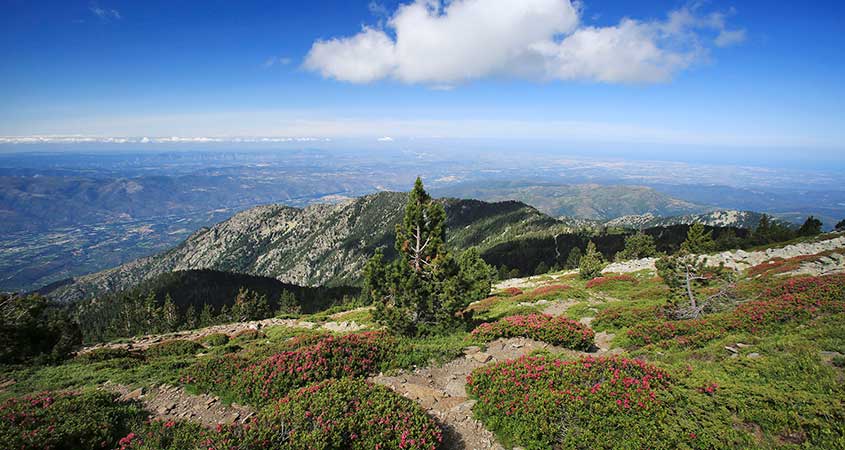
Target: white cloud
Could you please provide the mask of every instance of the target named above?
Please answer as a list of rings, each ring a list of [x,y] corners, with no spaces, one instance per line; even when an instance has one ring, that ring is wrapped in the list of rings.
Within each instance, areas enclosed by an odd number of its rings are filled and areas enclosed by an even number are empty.
[[[366,26],[357,35],[315,41],[305,60],[304,67],[325,77],[353,83],[365,83],[383,79],[447,87],[467,81],[492,76],[500,76],[550,80],[586,80],[613,83],[648,83],[665,81],[706,56],[705,37],[717,35],[712,44],[723,46],[738,43],[744,38],[744,30],[727,30],[724,13],[699,14],[697,6],[672,11],[665,20],[644,21],[624,18],[615,26],[601,27],[587,26],[581,23],[581,3],[573,0],[415,0],[398,7],[383,29]]]
[[[714,42],[717,46],[721,47],[725,47],[741,43],[745,41],[746,35],[745,30],[722,30],[716,38]]]
[[[379,142],[392,142],[395,140],[391,137],[387,136],[376,139]]]
[[[118,10],[109,8],[104,8],[100,7],[97,3],[93,2],[89,4],[89,11],[100,19],[104,21],[118,20],[122,19],[122,15]]]

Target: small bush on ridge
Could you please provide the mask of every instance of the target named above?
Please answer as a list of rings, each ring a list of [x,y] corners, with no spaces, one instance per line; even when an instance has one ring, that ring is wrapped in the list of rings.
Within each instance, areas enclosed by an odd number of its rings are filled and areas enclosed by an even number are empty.
[[[470,333],[475,338],[487,341],[499,338],[520,337],[525,337],[572,349],[587,350],[592,346],[595,334],[590,328],[577,321],[561,316],[556,317],[546,314],[531,314],[506,317],[496,322],[481,324]]]
[[[201,342],[207,345],[214,347],[224,345],[228,343],[230,339],[228,335],[224,333],[212,333],[201,338]]]
[[[165,341],[151,346],[145,351],[146,356],[151,357],[179,356],[186,355],[192,355],[204,348],[201,344],[190,340],[180,339],[175,339],[173,340]]]

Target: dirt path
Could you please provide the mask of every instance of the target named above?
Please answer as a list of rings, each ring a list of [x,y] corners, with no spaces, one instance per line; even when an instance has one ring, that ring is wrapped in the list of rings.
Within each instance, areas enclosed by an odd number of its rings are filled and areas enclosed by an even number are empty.
[[[182,388],[168,385],[163,385],[150,388],[139,388],[135,389],[121,384],[106,382],[100,388],[121,394],[120,401],[139,400],[151,414],[151,417],[172,420],[189,420],[208,427],[213,427],[218,424],[246,423],[255,413],[252,408],[235,404],[225,405],[215,396],[204,394],[195,395],[185,392]]]
[[[596,335],[596,351],[591,353],[580,352],[553,346],[545,343],[525,338],[499,339],[489,343],[485,350],[475,346],[464,348],[464,356],[440,366],[432,366],[390,376],[381,375],[370,378],[373,382],[386,386],[403,395],[416,401],[441,423],[444,429],[444,448],[448,450],[462,450],[505,449],[497,441],[494,434],[472,416],[472,410],[475,400],[469,399],[465,390],[467,376],[474,370],[487,364],[518,358],[540,349],[573,357],[619,352],[609,346],[614,335],[599,331]],[[567,308],[576,302],[563,300],[549,305],[544,311],[550,314],[557,315],[565,314]],[[588,324],[593,318],[589,317],[581,320]]]
[[[473,418],[471,410],[476,401],[468,398],[465,389],[467,376],[475,369],[494,362],[514,359],[540,349],[571,354],[575,356],[581,353],[525,338],[498,339],[488,344],[486,350],[474,346],[464,349],[465,355],[439,367],[432,366],[392,376],[379,375],[370,379],[374,382],[386,386],[403,395],[416,401],[444,426],[444,448],[450,450],[464,449],[469,450],[494,449],[503,449],[492,432],[486,429],[481,422]]]

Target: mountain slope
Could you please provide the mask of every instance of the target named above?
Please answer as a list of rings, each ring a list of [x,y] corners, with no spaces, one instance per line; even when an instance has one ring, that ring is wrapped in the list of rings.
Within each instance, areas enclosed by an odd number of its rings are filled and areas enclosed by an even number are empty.
[[[682,224],[690,224],[698,222],[708,226],[721,227],[733,227],[749,229],[756,228],[763,214],[758,212],[730,210],[720,210],[699,214],[691,214],[669,217],[657,217],[651,214],[622,216],[605,222],[605,225],[627,228],[640,228],[663,227]]]
[[[306,286],[347,284],[355,281],[366,261],[376,248],[383,246],[391,253],[395,226],[401,219],[407,195],[403,193],[384,192],[337,204],[315,204],[302,209],[276,205],[260,206],[243,212],[213,227],[196,232],[175,248],[160,254],[136,260],[118,267],[78,278],[72,283],[58,287],[50,296],[62,301],[71,301],[107,292],[123,291],[164,273],[180,270],[207,269],[271,277],[283,282]],[[443,199],[447,215],[447,233],[450,243],[458,248],[477,246],[484,249],[514,238],[539,233],[567,232],[569,227],[519,202],[486,203],[474,200]]]
[[[656,216],[671,216],[705,212],[711,208],[674,198],[650,188],[641,186],[582,184],[569,185],[549,183],[496,181],[498,182],[471,182],[434,190],[437,195],[493,201],[514,200],[528,204],[554,217],[568,216],[578,218],[604,221],[627,215],[652,214]]]

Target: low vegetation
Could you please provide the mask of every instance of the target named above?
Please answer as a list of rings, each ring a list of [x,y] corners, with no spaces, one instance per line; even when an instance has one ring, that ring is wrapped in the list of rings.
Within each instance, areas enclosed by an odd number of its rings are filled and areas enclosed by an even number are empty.
[[[490,341],[498,338],[525,337],[548,343],[554,345],[576,350],[587,350],[592,346],[595,334],[593,330],[577,321],[561,316],[556,317],[546,314],[530,314],[506,317],[494,323],[485,323],[480,325],[471,332],[472,337],[484,341]]]

